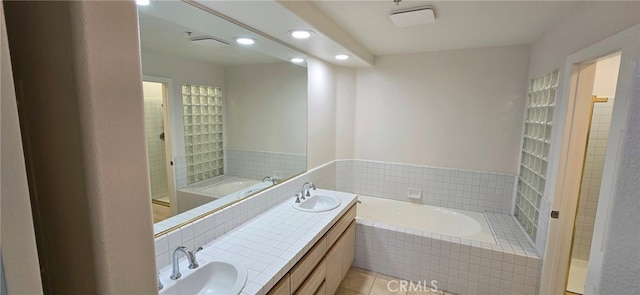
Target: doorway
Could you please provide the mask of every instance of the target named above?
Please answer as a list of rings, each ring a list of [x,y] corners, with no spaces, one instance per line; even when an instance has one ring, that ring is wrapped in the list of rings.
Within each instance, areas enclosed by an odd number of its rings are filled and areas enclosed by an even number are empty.
[[[147,148],[148,164],[151,189],[151,201],[153,204],[153,211],[154,223],[163,220],[171,216],[171,201],[173,198],[173,171],[171,163],[171,149],[168,118],[167,89],[167,85],[161,82],[143,81],[144,113]]]
[[[618,52],[607,56],[580,64],[576,92],[576,104],[586,106],[575,110],[586,115],[574,114],[576,118],[583,117],[582,126],[574,126],[575,130],[584,130],[584,148],[581,154],[582,162],[569,168],[574,175],[580,175],[577,189],[573,190],[575,196],[566,197],[566,200],[575,210],[569,262],[565,288],[567,294],[584,294],[596,216],[600,194],[604,165],[615,96],[621,54]]]
[[[570,294],[584,294],[587,272],[600,191],[612,113],[615,100],[615,91],[620,65],[620,53],[614,54],[585,64],[581,68],[594,67],[580,73],[587,76],[594,81],[587,84],[593,84],[589,107],[589,119],[587,123],[587,136],[579,188],[577,198],[575,198],[576,210],[571,248],[571,252],[566,290]]]

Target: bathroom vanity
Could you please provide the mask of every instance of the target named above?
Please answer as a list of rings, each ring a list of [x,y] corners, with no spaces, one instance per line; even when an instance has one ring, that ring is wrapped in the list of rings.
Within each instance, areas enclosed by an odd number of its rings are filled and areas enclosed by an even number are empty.
[[[225,261],[236,266],[246,274],[246,281],[242,287],[241,294],[334,294],[352,263],[355,255],[355,224],[357,196],[354,194],[318,189],[310,191],[310,196],[296,204],[296,197],[289,197],[271,208],[224,234],[204,244],[203,249],[197,253],[197,261],[204,265],[208,262]],[[171,265],[161,268],[158,279],[165,285],[159,294],[165,294],[162,290],[176,289],[175,285],[190,280],[199,272],[206,271],[199,268],[189,270],[187,261],[183,258],[179,261],[182,277],[175,280],[170,278],[172,270]],[[222,212],[206,218],[200,223],[215,225],[215,217],[223,223],[218,226],[231,225],[232,219],[224,223],[225,215],[233,212],[235,216],[244,214],[234,206]],[[188,285],[204,285],[210,282],[201,282],[197,279]],[[337,201],[337,205],[329,201],[333,198]],[[191,249],[191,244],[184,244]],[[240,201],[237,206],[244,204]]]
[[[350,267],[354,259],[355,251],[355,228],[356,206],[352,205],[348,210],[329,230],[281,280],[266,294],[282,295],[297,294],[334,294]]]

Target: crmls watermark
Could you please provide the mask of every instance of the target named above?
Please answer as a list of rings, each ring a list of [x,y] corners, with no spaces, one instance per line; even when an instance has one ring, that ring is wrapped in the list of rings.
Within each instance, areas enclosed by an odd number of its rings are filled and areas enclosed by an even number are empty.
[[[430,282],[426,280],[416,282],[404,280],[390,280],[387,284],[387,289],[392,292],[406,292],[411,291],[424,292],[428,291],[435,292],[439,290],[437,286],[438,280],[431,280]]]

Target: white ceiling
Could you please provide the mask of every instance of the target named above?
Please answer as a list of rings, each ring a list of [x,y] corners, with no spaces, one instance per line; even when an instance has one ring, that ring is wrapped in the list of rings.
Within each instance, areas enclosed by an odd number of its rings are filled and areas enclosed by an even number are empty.
[[[335,65],[353,67],[367,67],[373,65],[376,55],[404,54],[431,51],[463,49],[522,44],[530,44],[564,18],[584,4],[579,1],[418,1],[403,0],[397,7],[392,0],[342,0],[338,1],[310,0],[290,1],[286,0],[232,1],[190,0],[194,1],[267,34],[281,41]],[[389,19],[389,14],[393,11],[430,4],[435,8],[436,22],[432,24],[403,28],[396,28]],[[298,28],[310,29],[316,33],[313,38],[301,41],[292,39],[286,32]],[[347,53],[352,57],[346,61],[336,61],[334,55]]]
[[[403,1],[397,6],[390,0],[383,1],[312,1],[312,3],[374,55],[382,55],[412,53],[428,51],[486,47],[533,43],[541,34],[551,29],[553,25],[582,5],[577,1]],[[395,10],[415,7],[424,5],[435,6],[436,22],[432,24],[405,28],[396,28],[389,19],[389,13]]]
[[[236,65],[270,63],[288,61],[293,57],[306,57],[305,55],[270,39],[212,14],[187,3],[179,1],[153,1],[151,5],[138,7],[139,15],[141,46],[143,52],[157,52],[169,55],[193,60],[204,61],[220,65]],[[230,45],[217,48],[205,47],[194,43],[189,40],[193,37],[214,37]],[[237,37],[249,37],[257,40],[256,44],[249,47],[236,44],[232,38]],[[191,37],[185,32],[192,32]]]

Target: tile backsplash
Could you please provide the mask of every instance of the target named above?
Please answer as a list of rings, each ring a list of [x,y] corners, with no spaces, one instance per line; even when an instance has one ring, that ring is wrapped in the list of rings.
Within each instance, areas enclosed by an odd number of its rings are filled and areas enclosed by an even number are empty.
[[[507,214],[512,214],[512,199],[517,175],[436,167],[363,160],[337,160],[336,165],[336,180],[337,190],[354,193],[403,201],[410,201],[424,204],[471,211]],[[413,200],[407,197],[409,188],[422,190],[421,199]]]
[[[249,179],[261,180],[266,176],[271,176],[280,179],[285,179],[306,170],[306,161],[307,159],[305,154],[284,153],[277,152],[249,150],[231,149],[225,149],[226,157],[226,174]]]
[[[161,268],[170,264],[170,250],[182,245],[191,249],[199,247],[211,241],[287,199],[293,197],[300,189],[304,182],[311,181],[320,188],[407,201],[407,188],[416,188],[422,190],[420,202],[426,204],[472,211],[505,214],[511,214],[512,199],[516,176],[514,175],[433,167],[359,160],[338,160],[323,165],[221,210],[182,226],[178,229],[156,238],[156,249],[157,267]]]
[[[292,197],[300,190],[303,183],[309,181],[324,189],[335,190],[335,161],[313,169],[288,181],[259,193],[250,198],[241,201],[214,213],[184,225],[177,229],[156,238],[156,261],[158,270],[170,264],[170,258],[171,250],[183,245],[190,249],[194,249],[203,245],[230,231],[245,222],[259,215],[288,198]]]

